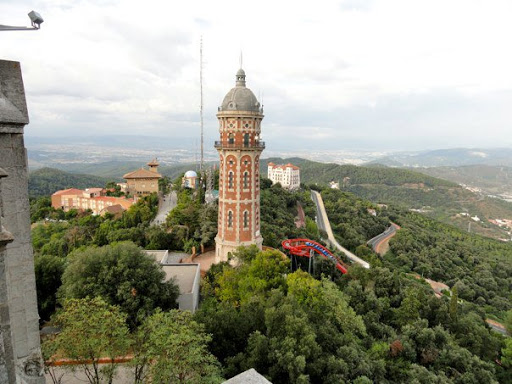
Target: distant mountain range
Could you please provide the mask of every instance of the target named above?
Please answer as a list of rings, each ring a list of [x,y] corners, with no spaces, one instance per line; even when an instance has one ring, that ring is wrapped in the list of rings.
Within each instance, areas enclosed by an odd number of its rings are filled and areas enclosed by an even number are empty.
[[[502,196],[507,199],[512,199],[512,167],[504,166],[478,165],[467,165],[465,166],[449,166],[437,167],[413,168],[417,171],[435,177],[448,180],[474,188],[480,189],[483,194],[490,195]]]
[[[427,167],[450,166],[481,165],[512,166],[512,148],[494,148],[490,149],[474,148],[456,148],[452,149],[445,149],[426,151],[422,152],[400,153],[393,154],[371,161],[370,163],[376,163],[393,167]]]

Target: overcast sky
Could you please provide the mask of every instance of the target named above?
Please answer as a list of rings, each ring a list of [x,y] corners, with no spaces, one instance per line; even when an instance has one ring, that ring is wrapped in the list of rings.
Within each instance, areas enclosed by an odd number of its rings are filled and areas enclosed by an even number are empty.
[[[199,135],[199,46],[203,36],[203,65],[206,146],[217,137],[216,109],[234,83],[241,49],[248,86],[264,103],[263,139],[274,149],[289,147],[320,149],[414,150],[456,147],[481,147],[512,146],[512,22],[512,1],[432,0],[294,1],[92,0],[0,0],[0,24],[29,25],[27,13],[34,8],[46,19],[39,32],[0,32],[0,58],[21,61],[31,122],[25,133],[31,136],[77,136],[119,134],[189,138],[197,142]]]

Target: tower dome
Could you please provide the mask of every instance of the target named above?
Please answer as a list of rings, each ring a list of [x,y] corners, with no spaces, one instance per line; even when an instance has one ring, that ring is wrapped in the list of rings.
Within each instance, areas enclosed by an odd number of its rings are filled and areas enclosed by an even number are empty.
[[[251,90],[246,87],[245,72],[241,67],[237,72],[236,77],[236,86],[229,91],[225,97],[219,110],[220,111],[243,111],[260,112],[260,104]]]
[[[192,170],[188,170],[190,171],[185,172],[184,177],[188,177],[186,178],[192,177],[196,177],[198,176],[196,172]]]

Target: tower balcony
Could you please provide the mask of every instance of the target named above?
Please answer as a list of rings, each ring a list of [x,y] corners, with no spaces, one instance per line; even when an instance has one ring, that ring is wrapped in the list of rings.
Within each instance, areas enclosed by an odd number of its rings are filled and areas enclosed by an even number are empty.
[[[244,150],[261,150],[265,149],[265,142],[263,141],[258,141],[251,143],[239,143],[231,142],[215,141],[214,146],[217,149],[221,149]]]

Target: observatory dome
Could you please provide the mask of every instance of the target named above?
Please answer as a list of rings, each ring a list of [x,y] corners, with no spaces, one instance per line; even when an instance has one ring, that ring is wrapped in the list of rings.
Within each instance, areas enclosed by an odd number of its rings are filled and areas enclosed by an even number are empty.
[[[251,90],[246,87],[245,72],[243,69],[238,69],[236,76],[236,86],[229,91],[225,97],[219,110],[222,111],[243,111],[260,112],[260,104]]]
[[[185,173],[184,177],[189,178],[193,177],[197,177],[197,173],[195,171],[191,170],[190,170]]]

